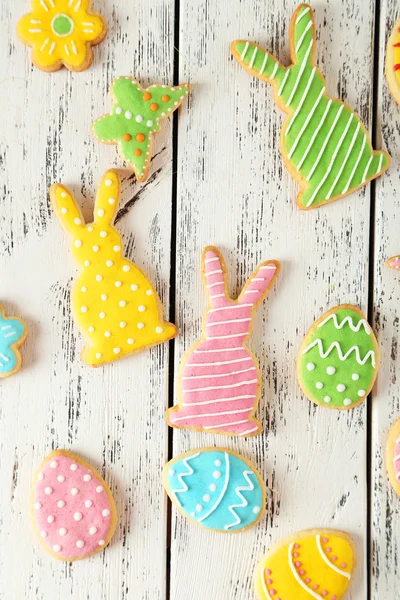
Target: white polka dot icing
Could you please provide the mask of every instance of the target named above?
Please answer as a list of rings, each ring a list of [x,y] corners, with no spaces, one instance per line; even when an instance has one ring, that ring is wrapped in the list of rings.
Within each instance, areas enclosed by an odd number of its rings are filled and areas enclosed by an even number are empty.
[[[265,486],[254,467],[244,459],[231,451],[217,448],[213,449],[203,449],[183,454],[175,458],[164,466],[164,485],[172,501],[178,505],[183,513],[189,516],[205,528],[222,531],[238,531],[255,524],[262,516],[265,504]],[[247,503],[244,507],[243,497]],[[186,486],[181,486],[183,480]]]
[[[33,515],[36,530],[46,548],[63,560],[83,558],[102,549],[110,540],[116,527],[116,516],[115,505],[107,485],[97,472],[75,455],[65,451],[54,451],[41,465],[40,471],[43,475],[43,479],[35,478],[32,503],[34,508]],[[100,487],[102,493],[97,492]],[[74,489],[78,493],[71,493]]]

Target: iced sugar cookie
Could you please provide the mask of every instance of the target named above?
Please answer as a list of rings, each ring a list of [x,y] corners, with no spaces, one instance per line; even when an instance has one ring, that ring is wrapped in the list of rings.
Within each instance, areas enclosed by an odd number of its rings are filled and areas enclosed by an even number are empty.
[[[265,297],[272,286],[281,266],[277,261],[268,261],[259,265],[244,287],[237,300],[230,299],[228,292],[226,267],[222,256],[215,247],[207,247],[203,253],[203,278],[208,294],[208,307],[203,320],[203,337],[186,354],[181,365],[177,383],[178,395],[178,404],[167,411],[167,421],[170,426],[232,435],[249,436],[258,434],[261,430],[261,424],[254,416],[260,394],[261,382],[257,359],[245,344],[251,334],[253,313],[255,308]]]
[[[223,532],[234,533],[242,531],[256,524],[262,517],[265,507],[265,485],[256,469],[246,460],[235,452],[226,449],[216,448],[203,448],[198,450],[184,453],[173,459],[166,464],[163,472],[164,486],[172,501],[184,515],[205,528]]]
[[[27,328],[26,324],[22,319],[15,317],[6,317],[2,306],[0,304],[0,378],[10,377],[20,369],[22,362],[21,355],[19,349],[24,342],[27,336]]]
[[[340,305],[330,310],[317,320],[307,333],[299,352],[297,362],[297,370],[298,380],[306,396],[315,403],[329,408],[344,409],[352,408],[362,402],[372,389],[377,373],[379,365],[379,350],[375,336],[363,313],[357,307],[350,305]]]
[[[386,52],[385,72],[390,90],[397,103],[400,103],[400,18],[396,23],[396,24],[388,40]]]
[[[387,260],[386,265],[391,268],[396,269],[400,269],[400,256],[396,256]]]
[[[31,496],[31,511],[35,532],[45,549],[55,558],[66,561],[80,560],[103,550],[109,543],[115,531],[117,520],[117,512],[111,490],[99,474],[87,463],[72,453],[64,450],[56,450],[49,454],[44,460],[34,478]]]
[[[104,39],[107,29],[106,22],[100,14],[91,11],[91,0],[31,0],[32,12],[24,16],[18,23],[17,31],[19,38],[24,44],[32,47],[32,61],[39,69],[50,72],[60,69],[63,65],[71,71],[82,71],[88,68],[93,60],[93,52],[91,47],[98,44]]]
[[[232,42],[232,52],[237,61],[253,76],[272,83],[276,102],[287,115],[281,131],[281,149],[285,164],[292,176],[302,187],[296,201],[300,209],[311,209],[336,200],[365,185],[388,168],[390,159],[387,153],[373,150],[367,131],[353,111],[341,101],[330,97],[327,92],[325,80],[315,64],[315,26],[311,7],[302,3],[293,14],[290,29],[291,66],[285,67],[271,54],[255,43],[239,40]]]
[[[285,539],[274,545],[258,565],[255,575],[255,587],[257,595],[260,600],[310,600],[314,598],[318,600],[340,600],[344,595],[350,583],[357,563],[356,550],[353,540],[346,534],[339,531],[327,529],[316,529],[300,532]]]
[[[111,92],[114,103],[111,112],[97,119],[92,126],[92,132],[98,141],[108,144],[118,144],[121,156],[131,165],[138,181],[144,181],[147,177],[152,154],[152,135],[161,129],[161,120],[171,115],[181,104],[188,93],[190,88],[189,84],[171,87],[164,85],[154,85],[145,89],[136,81],[130,77],[119,77],[112,82]]]
[[[82,213],[71,192],[61,184],[54,184],[50,191],[52,205],[56,215],[63,227],[72,237],[73,254],[82,269],[71,290],[73,313],[79,327],[87,340],[87,344],[82,353],[82,360],[90,366],[98,366],[118,359],[125,355],[136,353],[148,347],[167,341],[176,335],[176,329],[174,325],[163,320],[161,303],[153,286],[141,270],[124,256],[121,234],[113,226],[120,198],[118,173],[114,170],[109,170],[101,180],[94,208],[94,220],[90,223],[85,223]]]
[[[397,495],[400,495],[400,418],[393,425],[389,433],[386,445],[386,465],[390,482]]]

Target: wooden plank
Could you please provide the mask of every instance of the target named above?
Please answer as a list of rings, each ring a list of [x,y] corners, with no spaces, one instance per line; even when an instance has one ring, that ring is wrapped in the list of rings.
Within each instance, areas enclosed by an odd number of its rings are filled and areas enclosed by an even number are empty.
[[[200,337],[201,317],[207,303],[200,275],[200,253],[207,243],[220,247],[229,266],[230,289],[235,295],[260,261],[275,258],[283,263],[277,284],[257,313],[251,346],[259,358],[263,387],[257,416],[263,421],[264,433],[257,438],[237,439],[176,429],[173,434],[173,455],[203,446],[222,445],[239,451],[260,469],[268,487],[267,515],[258,527],[233,537],[202,530],[173,510],[171,553],[171,600],[210,598],[244,600],[253,597],[253,572],[256,564],[271,543],[295,531],[315,527],[333,527],[349,532],[355,539],[360,561],[348,598],[358,600],[366,599],[366,407],[340,413],[313,406],[300,392],[295,375],[296,354],[307,328],[326,310],[344,301],[368,309],[369,188],[321,209],[302,214],[295,205],[297,187],[283,167],[279,146],[279,131],[284,116],[274,104],[271,87],[253,79],[230,58],[229,47],[231,40],[244,37],[261,43],[287,64],[289,18],[297,2],[231,0],[228,5],[191,0],[180,0],[180,81],[190,80],[194,86],[190,112],[179,117],[177,247],[177,319],[183,335],[177,340],[177,359]],[[318,38],[317,60],[326,76],[329,92],[347,101],[369,127],[370,117],[374,1],[349,0],[315,6]]]
[[[392,165],[386,176],[377,181],[376,192],[375,246],[374,269],[374,320],[381,352],[381,367],[372,400],[372,435],[371,466],[372,470],[371,491],[371,600],[395,597],[398,586],[398,567],[400,552],[400,538],[399,499],[391,488],[386,472],[385,451],[387,434],[394,421],[400,417],[400,382],[397,376],[400,365],[398,353],[400,285],[399,273],[386,267],[385,263],[388,258],[399,253],[400,200],[396,191],[400,181],[400,173],[398,167],[398,149],[400,142],[398,106],[390,94],[384,73],[384,66],[387,40],[400,14],[398,3],[391,0],[385,0],[381,3],[380,20],[379,66],[377,116],[377,135],[382,147],[386,147],[392,158]]]
[[[168,344],[100,369],[91,369],[80,363],[79,354],[84,342],[70,319],[69,288],[77,268],[69,254],[70,243],[51,212],[47,196],[48,186],[58,180],[70,186],[81,200],[85,215],[89,217],[98,181],[107,168],[122,165],[115,148],[98,144],[90,134],[91,121],[112,107],[108,89],[115,75],[136,75],[144,85],[173,80],[174,0],[94,2],[94,8],[102,12],[110,26],[106,41],[95,49],[95,64],[86,72],[75,74],[62,70],[53,74],[43,73],[31,66],[27,49],[15,39],[16,21],[28,10],[28,2],[19,0],[8,7],[2,2],[0,28],[2,105],[4,114],[0,137],[0,173],[2,193],[0,227],[0,301],[10,313],[26,318],[30,333],[23,350],[24,366],[20,374],[0,383],[0,469],[1,473],[0,564],[1,598],[10,599],[43,600],[134,598],[160,600],[166,596],[166,506],[159,475],[166,458],[167,442],[164,414],[167,401]],[[113,488],[120,516],[117,532],[110,547],[101,555],[70,565],[58,563],[45,553],[32,533],[28,508],[28,496],[32,474],[41,460],[53,447],[72,449],[99,468]],[[168,317],[170,261],[172,151],[171,121],[155,139],[155,180],[147,186],[135,183],[124,170],[123,205],[144,188],[133,208],[119,222],[128,256],[148,273],[160,293]]]

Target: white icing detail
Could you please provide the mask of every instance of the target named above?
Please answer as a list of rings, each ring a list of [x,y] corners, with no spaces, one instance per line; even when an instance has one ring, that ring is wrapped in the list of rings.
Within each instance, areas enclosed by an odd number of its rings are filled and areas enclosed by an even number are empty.
[[[126,301],[122,300],[119,302],[119,306],[121,307],[125,307],[126,305]]]
[[[56,461],[52,461],[50,462],[50,466],[53,470],[54,469],[58,467],[58,462]]]
[[[113,351],[116,355],[120,353],[121,351],[122,350],[118,347],[117,347],[113,349]]]
[[[376,172],[377,175],[380,171],[381,171],[383,159],[383,154],[381,154],[380,157],[378,168]]]
[[[227,453],[224,453],[225,459],[226,470],[225,475],[225,479],[223,487],[220,495],[218,499],[209,511],[204,514],[199,520],[198,518],[198,523],[200,523],[210,516],[217,508],[221,502],[225,494],[229,484],[230,468],[229,457]],[[215,476],[215,474],[212,475]]]
[[[321,556],[328,566],[337,573],[345,577],[350,581],[351,577],[350,573],[348,573],[340,569],[330,562],[323,550],[321,544],[321,536],[318,534],[316,537],[317,546]]]
[[[80,521],[82,518],[82,514],[79,512],[75,512],[74,515],[74,520],[76,521]]]
[[[355,352],[357,362],[361,365],[365,364],[370,357],[373,368],[375,368],[375,352],[372,350],[369,351],[363,359],[361,359],[360,354],[359,348],[355,345],[350,348],[344,355],[338,342],[333,342],[324,354],[322,340],[318,338],[307,347],[302,353],[303,355],[307,352],[313,347],[317,345],[318,347],[321,358],[326,358],[331,352],[335,347],[337,350],[338,356],[341,361],[345,361],[352,352]]]
[[[216,484],[215,483],[211,483],[213,484],[210,484],[209,488],[211,492],[215,492],[217,488]]]
[[[102,512],[102,516],[104,517],[108,517],[110,514],[110,510],[108,509],[104,509]]]
[[[208,276],[216,274],[221,274],[222,272],[222,270],[220,269],[215,269],[215,270],[207,272],[206,273],[207,278]]]
[[[51,495],[53,493],[53,489],[49,486],[44,489],[46,490],[44,490],[46,495]]]
[[[315,368],[315,364],[311,362],[309,363],[307,363],[306,367],[308,371],[313,371]]]
[[[104,238],[107,237],[107,232],[105,231],[101,231],[100,233],[100,237]]]
[[[65,480],[65,476],[61,475],[58,475],[57,477],[57,481],[61,483],[63,483]]]
[[[74,40],[71,40],[71,46],[74,53],[76,56],[78,53],[78,51],[75,43]]]
[[[116,287],[118,288],[122,286],[122,282],[120,281],[116,281],[115,283],[115,287]]]
[[[81,290],[84,294],[87,290],[87,287],[86,286],[82,286],[81,289]]]
[[[398,454],[394,456],[393,461],[394,463],[400,460],[400,454]],[[39,502],[38,504],[40,504]],[[35,507],[36,509],[36,506]]]
[[[247,395],[235,396],[234,398],[230,397],[226,398],[219,398],[211,400],[196,402],[184,403],[183,406],[193,406],[200,405],[213,404],[217,404],[223,402],[229,402],[236,401],[242,399],[247,399],[254,398],[254,394],[250,394],[252,395]]]
[[[122,108],[118,106],[117,108],[116,106],[115,113],[119,115],[122,113]]]
[[[369,335],[371,334],[371,330],[368,322],[364,319],[360,319],[356,326],[354,325],[353,320],[351,316],[348,316],[342,320],[340,324],[338,322],[337,313],[331,314],[318,325],[318,329],[319,328],[326,324],[332,318],[335,328],[339,330],[343,328],[343,326],[347,323],[353,332],[358,332],[363,325],[365,332]]]
[[[107,338],[111,337],[111,332],[109,331],[105,331],[104,334],[105,337]]]
[[[243,351],[243,347],[241,346],[242,347],[227,348],[223,348],[204,350],[194,350],[194,353],[212,353],[216,352],[220,353],[221,351],[225,352],[234,351]]]
[[[227,530],[241,523],[241,520],[237,513],[236,514],[235,508],[244,508],[248,506],[248,502],[241,492],[247,491],[251,492],[256,488],[249,478],[249,475],[255,475],[252,471],[248,470],[244,470],[242,475],[246,480],[249,486],[236,486],[235,491],[236,495],[241,499],[241,503],[229,505],[228,509],[231,513],[235,519],[235,521],[229,524],[225,525],[224,529]]]
[[[65,536],[67,532],[66,528],[60,528],[59,531],[59,535],[61,536]]]
[[[327,145],[332,135],[338,121],[345,106],[342,104],[339,109],[337,113],[333,123],[326,137],[319,153],[306,179],[307,183],[310,180],[321,159]],[[344,135],[346,134],[349,126],[353,117],[353,112],[350,116],[349,121],[345,129]],[[337,148],[341,145],[343,137],[343,133],[336,147],[335,152]],[[319,191],[321,185],[321,181],[314,193],[313,196]],[[327,172],[329,175],[329,166]],[[310,202],[306,205],[309,206]],[[335,153],[332,155],[335,156]]]
[[[96,357],[97,359],[101,359],[102,358],[102,354],[100,353],[96,353]]]
[[[310,11],[310,7],[307,7],[303,10],[305,11],[300,12],[297,18],[296,19],[295,24],[298,24],[303,17]]]
[[[29,31],[27,32],[36,33],[42,32],[42,29],[38,28],[32,28],[27,30]]]
[[[254,507],[252,512],[255,514],[259,514],[259,513],[261,509],[261,507],[257,506]]]
[[[91,481],[91,475],[89,474],[85,474],[83,478],[84,481],[87,482]]]
[[[194,471],[190,465],[188,464],[190,460],[197,458],[200,454],[199,452],[183,459],[182,461],[183,465],[187,468],[187,471],[182,473],[177,476],[177,478],[182,487],[180,488],[171,488],[171,492],[174,496],[175,500],[180,507],[182,507],[180,502],[176,495],[179,493],[186,493],[189,489],[187,485],[183,480],[183,477],[187,477],[193,475]]]
[[[224,321],[218,321],[210,323],[207,323],[207,327],[217,326],[227,324],[233,324],[251,321],[251,318],[245,318],[241,319],[236,319],[233,321],[232,319]]]
[[[51,55],[54,51],[56,47],[56,42],[53,41],[50,47],[49,51],[49,55]]]
[[[197,504],[196,506],[196,510],[197,512],[201,512],[203,510],[203,506],[201,504]]]
[[[268,56],[269,56],[267,52],[266,51],[265,55],[261,68],[259,72],[259,75],[262,75],[266,66],[268,60]]]
[[[354,115],[352,112],[347,123],[344,131],[342,135],[337,144],[328,167],[324,175],[307,204],[307,207],[311,205],[319,191],[322,187],[330,174],[332,169],[338,153],[350,127]],[[343,108],[344,104],[340,107]]]
[[[144,327],[144,323],[142,322],[138,322],[137,325],[138,329],[143,329]]]
[[[131,345],[134,344],[134,339],[132,338],[128,338],[127,343]]]
[[[249,42],[246,42],[245,46],[240,57],[241,59],[242,60],[243,60],[247,52],[249,46]]]
[[[301,171],[300,170],[310,151],[317,136],[325,121],[329,111],[332,104],[332,99],[330,99],[326,107],[325,111],[321,120],[310,141],[304,154],[296,167],[297,171]]]
[[[71,489],[71,495],[75,496],[77,495],[79,491],[78,489],[74,487],[74,488]]]
[[[309,78],[307,85],[304,91],[298,106],[286,129],[285,133],[285,137],[288,134],[298,115],[303,105],[308,93],[314,77],[316,71],[316,67],[314,67]]]
[[[338,384],[336,389],[337,389],[338,392],[344,392],[346,390],[346,386],[343,384]]]
[[[96,487],[96,492],[98,493],[102,493],[103,491],[103,486],[100,485]]]
[[[49,515],[47,518],[47,522],[50,524],[54,522],[54,520],[55,520],[53,515]]]
[[[112,182],[113,183],[111,179],[106,179],[105,181],[105,185],[108,187],[112,186]]]
[[[100,282],[101,281],[103,280],[103,276],[99,274],[100,275],[96,275],[96,281]]]
[[[318,382],[315,384],[317,389],[323,389],[324,385],[322,382]]]
[[[328,366],[326,370],[327,374],[331,375],[335,374],[336,370],[335,367],[331,366]]]
[[[206,340],[225,339],[229,339],[243,336],[247,337],[249,333],[250,332],[246,331],[245,332],[227,335],[221,336],[207,336]]]
[[[348,181],[345,187],[342,192],[342,194],[346,193],[348,190],[355,173],[361,160],[362,155],[364,151],[367,139],[366,135],[364,135],[364,138],[362,146],[358,156],[355,164],[351,173]]]
[[[369,160],[367,164],[366,168],[363,175],[362,182],[363,184],[366,180],[368,171],[371,163],[373,159],[373,155],[372,155]]]
[[[93,534],[97,533],[97,528],[94,526],[93,526],[89,528],[89,534],[91,535],[95,535]]]
[[[103,311],[99,313],[99,318],[104,319],[106,317],[106,313]]]
[[[89,499],[85,501],[85,506],[86,508],[90,508],[92,505],[93,504],[91,500]]]
[[[228,361],[222,361],[211,363],[187,363],[186,367],[199,367],[216,366],[220,366],[230,364],[238,363],[254,359],[250,356],[246,356],[246,357],[238,359],[236,359]]]
[[[326,89],[327,88],[323,87],[307,118],[297,136],[288,154],[288,158],[292,157],[301,138],[310,121],[313,116]]]
[[[190,380],[208,378],[219,378],[249,372],[257,369],[253,366],[253,367],[247,369],[231,372],[207,375],[205,374],[197,376],[192,376],[182,377],[182,380]],[[190,366],[192,365],[187,365]]]
[[[113,266],[113,261],[109,260],[106,261],[106,266],[109,267]]]
[[[42,506],[40,502],[36,502],[34,505],[34,509],[36,510],[40,510]]]
[[[79,540],[76,542],[76,546],[80,549],[84,547],[84,542],[82,540]]]
[[[313,46],[313,41],[312,39],[307,50],[300,68],[299,73],[294,86],[292,90],[291,94],[287,102],[287,106],[289,107],[292,101],[297,90],[299,84],[306,65]]]
[[[279,65],[278,61],[276,61],[275,66],[271,74],[270,78],[272,79],[275,77],[277,70],[278,72]]]
[[[57,506],[60,508],[64,508],[65,504],[66,503],[62,500],[60,500],[57,502]]]
[[[83,243],[82,240],[75,240],[74,244],[76,248],[80,248],[81,247]]]
[[[136,284],[132,284],[131,286],[131,290],[136,291],[138,289],[138,285]]]
[[[163,328],[159,326],[157,326],[156,329],[156,333],[161,334],[163,332]]]
[[[291,571],[294,577],[298,583],[301,587],[303,589],[310,595],[317,600],[321,600],[322,597],[318,594],[311,590],[300,577],[296,569],[293,564],[292,559],[292,551],[295,543],[291,543],[288,548],[288,560]]]
[[[325,396],[324,398],[324,402],[326,403],[330,403],[331,401],[331,397],[329,396]]]
[[[238,383],[221,386],[214,386],[202,388],[184,389],[183,392],[188,393],[190,393],[200,391],[205,391],[217,389],[223,389],[234,388],[258,382],[258,379],[253,379],[251,380],[246,380]]]
[[[304,30],[300,38],[299,39],[295,49],[296,53],[298,52],[301,47],[305,37],[307,33],[312,26],[312,20],[310,20]]]
[[[152,127],[153,126],[153,122],[152,120],[148,120],[146,124],[148,127]]]
[[[291,70],[287,69],[286,73],[279,89],[277,94],[279,98],[280,97],[282,93],[288,78]]]
[[[143,305],[139,305],[141,306],[138,306],[138,311],[140,312],[144,312],[146,309],[147,308]]]
[[[257,46],[255,46],[254,49],[252,57],[249,64],[249,68],[253,68],[254,63],[256,55],[258,50]]]
[[[348,398],[346,398],[343,400],[343,404],[346,406],[350,406],[348,405],[352,404],[352,400]]]
[[[44,0],[40,0],[40,3],[47,13],[49,11],[48,7]]]
[[[358,390],[358,392],[357,392],[359,397],[363,397],[366,393],[366,391],[364,390]]]
[[[86,267],[90,266],[90,264],[91,264],[89,260],[86,260],[85,259],[84,264]]]
[[[59,544],[55,544],[53,547],[53,551],[56,552],[60,552],[61,550],[61,546]]]
[[[352,380],[356,381],[359,380],[359,375],[355,373],[352,375]]]
[[[146,292],[146,295],[151,296],[153,293],[154,292],[150,289],[149,288]]]
[[[74,463],[70,465],[70,470],[75,471],[78,469],[78,465]]]
[[[203,413],[199,414],[191,415],[191,418],[196,419],[194,418],[199,418],[215,416],[224,415],[237,414],[245,412],[249,412],[249,411],[249,408],[241,409],[240,410],[236,409],[231,411],[220,412],[210,413]],[[174,418],[174,422],[187,419],[187,416],[182,416],[184,417],[180,417]],[[236,398],[232,398],[232,400],[236,400]],[[187,405],[192,407],[192,404]]]
[[[108,297],[106,294],[102,294],[101,297],[102,301],[107,301]]]
[[[202,499],[203,499],[204,502],[209,502],[211,500],[211,496],[209,494],[205,494]]]
[[[50,40],[50,38],[46,38],[43,43],[41,47],[40,46],[40,51],[44,51],[45,48]],[[65,196],[63,196],[63,193],[61,193],[61,196],[64,197],[67,195],[64,192]],[[64,209],[62,209],[61,211],[62,213]],[[65,212],[67,212],[67,209],[65,209]]]
[[[345,167],[349,158],[351,152],[354,146],[356,139],[360,129],[361,123],[360,125],[360,121],[357,126],[351,142],[343,162],[331,187],[325,199],[328,200],[333,192],[336,186],[339,179],[342,174]]]
[[[103,540],[99,540],[98,544],[99,546],[103,546],[105,543],[105,541]]]
[[[218,424],[218,426],[213,425],[211,426],[204,426],[203,428],[208,430],[209,429],[219,429],[223,427],[228,427],[232,425],[242,424],[244,423],[248,423],[248,422],[247,418],[246,420],[242,420],[234,422],[229,422],[221,424]]]
[[[40,534],[43,539],[45,539],[47,536],[47,532],[43,530],[42,532],[41,530],[41,534]]]

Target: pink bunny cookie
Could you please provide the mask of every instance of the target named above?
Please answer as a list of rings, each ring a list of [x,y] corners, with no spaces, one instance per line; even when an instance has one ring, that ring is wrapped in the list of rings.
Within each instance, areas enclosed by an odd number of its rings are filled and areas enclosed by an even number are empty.
[[[237,300],[231,299],[228,294],[226,269],[222,256],[215,247],[207,247],[203,253],[203,276],[208,294],[209,303],[204,319],[204,333],[202,339],[189,350],[182,362],[178,384],[178,404],[167,411],[167,421],[170,426],[219,433],[227,435],[252,436],[261,432],[261,424],[254,416],[260,394],[261,382],[257,359],[245,344],[251,333],[253,312],[255,307],[262,301],[271,287],[281,267],[277,261],[268,261],[259,265],[244,287]]]
[[[111,490],[99,474],[87,463],[72,453],[64,450],[56,450],[47,456],[42,463],[34,479],[31,500],[32,517],[35,531],[45,549],[55,558],[65,561],[73,561],[85,558],[102,550],[110,541],[115,531],[117,520],[117,512]]]

